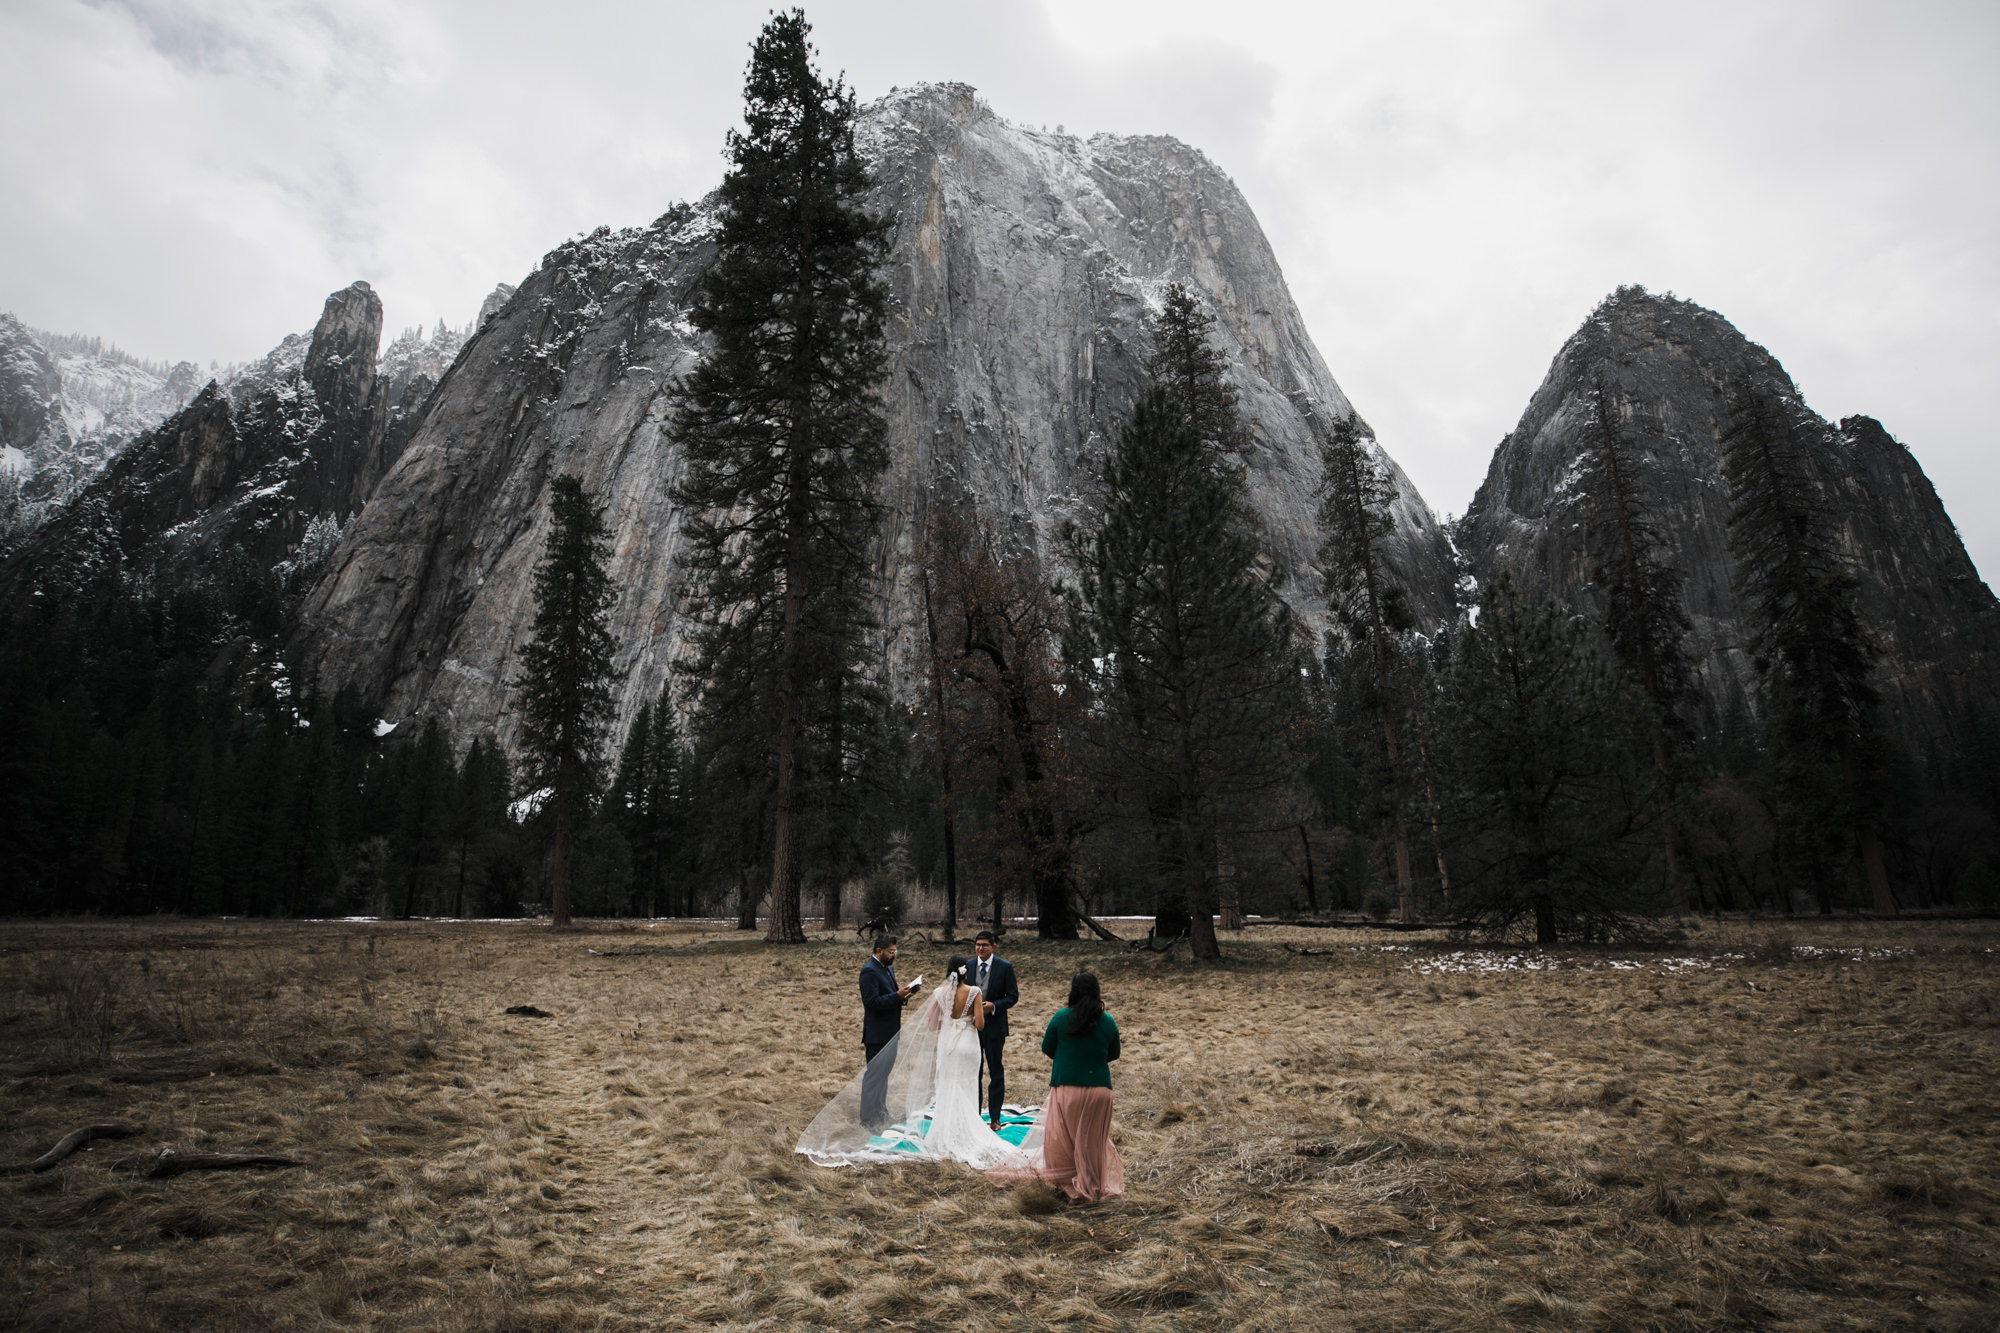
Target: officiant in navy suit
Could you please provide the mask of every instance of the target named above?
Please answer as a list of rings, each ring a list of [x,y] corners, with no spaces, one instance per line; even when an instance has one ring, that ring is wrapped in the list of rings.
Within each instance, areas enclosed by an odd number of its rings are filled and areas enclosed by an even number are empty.
[[[996,937],[992,931],[980,931],[975,940],[975,960],[968,969],[967,981],[979,989],[986,1012],[985,1023],[980,1035],[984,1067],[988,1080],[987,1101],[989,1122],[995,1130],[999,1129],[1005,1092],[1004,1047],[1008,1032],[1008,1012],[1019,1000],[1015,971],[1009,962],[995,956]]]
[[[859,977],[859,990],[864,1009],[863,1043],[868,1064],[864,1075],[860,1113],[863,1124],[872,1130],[887,1125],[886,1095],[893,1059],[882,1061],[878,1070],[876,1057],[900,1032],[903,1007],[914,987],[899,984],[892,969],[897,953],[897,937],[884,933],[875,936],[871,958],[863,965]]]

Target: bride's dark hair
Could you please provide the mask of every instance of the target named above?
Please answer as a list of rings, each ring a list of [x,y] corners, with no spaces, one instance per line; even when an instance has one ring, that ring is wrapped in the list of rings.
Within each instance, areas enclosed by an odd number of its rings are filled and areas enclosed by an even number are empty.
[[[962,984],[965,978],[965,969],[967,965],[967,960],[964,956],[954,955],[948,959],[946,966],[947,975],[952,976],[958,982]]]
[[[1093,1032],[1104,1012],[1098,976],[1094,973],[1086,970],[1073,975],[1067,1004],[1071,1012],[1070,1034],[1083,1035]]]

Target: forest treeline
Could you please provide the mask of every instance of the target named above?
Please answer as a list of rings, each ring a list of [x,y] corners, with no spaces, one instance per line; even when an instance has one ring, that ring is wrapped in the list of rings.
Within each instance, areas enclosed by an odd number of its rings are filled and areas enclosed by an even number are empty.
[[[1027,914],[1045,937],[1074,937],[1097,916],[1140,913],[1208,958],[1244,915],[1360,911],[1539,941],[1631,937],[1695,911],[1877,911],[1999,904],[2000,727],[1967,716],[1951,761],[1921,770],[1883,728],[1871,679],[1877,654],[1833,520],[1808,479],[1816,439],[1782,384],[1734,383],[1724,451],[1736,593],[1750,629],[1758,713],[1704,721],[1679,568],[1652,522],[1650,463],[1621,432],[1631,406],[1597,385],[1576,475],[1590,524],[1590,612],[1529,597],[1502,575],[1450,624],[1417,624],[1399,577],[1394,476],[1357,416],[1320,411],[1319,567],[1284,571],[1263,554],[1244,488],[1249,435],[1202,297],[1174,286],[1156,314],[1145,385],[1096,468],[1093,520],[1064,529],[1048,564],[1031,529],[997,526],[944,487],[916,515],[916,666],[897,689],[874,620],[886,430],[881,410],[884,219],[866,212],[851,93],[816,72],[802,15],[774,16],[757,43],[721,199],[716,260],[689,315],[710,348],[674,399],[685,549],[674,594],[688,649],[661,694],[614,736],[615,649],[599,502],[573,476],[554,479],[532,640],[519,659],[520,753],[481,737],[457,750],[434,721],[385,728],[370,700],[293,677],[282,653],[315,562],[260,569],[236,552],[167,588],[119,566],[85,568],[8,612],[0,665],[0,872],[13,913],[730,916],[779,940],[803,939],[805,920],[895,919],[914,884],[941,898],[949,928]],[[1278,593],[1307,578],[1329,613],[1317,639]]]

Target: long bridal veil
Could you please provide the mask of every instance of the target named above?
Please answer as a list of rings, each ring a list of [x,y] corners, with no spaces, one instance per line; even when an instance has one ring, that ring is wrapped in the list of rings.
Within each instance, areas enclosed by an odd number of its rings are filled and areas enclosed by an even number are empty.
[[[909,1159],[923,1144],[922,1114],[934,1104],[937,1048],[952,987],[946,985],[935,989],[862,1073],[850,1080],[806,1128],[794,1150],[821,1166],[837,1166]],[[882,1090],[882,1111],[865,1122],[869,1090],[878,1084]]]

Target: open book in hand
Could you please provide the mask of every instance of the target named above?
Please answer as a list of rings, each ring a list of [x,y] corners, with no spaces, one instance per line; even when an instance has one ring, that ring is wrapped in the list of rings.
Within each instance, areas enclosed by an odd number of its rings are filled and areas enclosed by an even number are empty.
[[[921,973],[916,979],[909,983],[909,990],[913,993],[923,986],[924,980]]]

